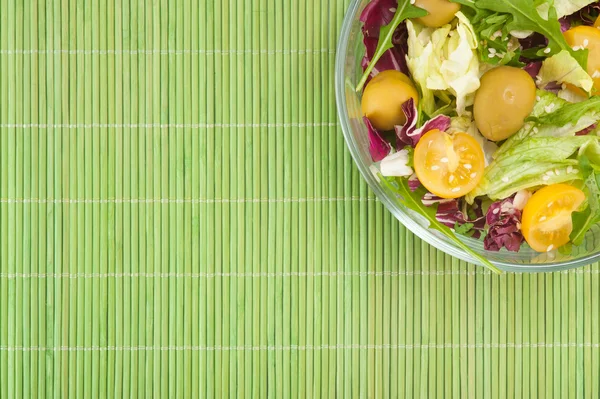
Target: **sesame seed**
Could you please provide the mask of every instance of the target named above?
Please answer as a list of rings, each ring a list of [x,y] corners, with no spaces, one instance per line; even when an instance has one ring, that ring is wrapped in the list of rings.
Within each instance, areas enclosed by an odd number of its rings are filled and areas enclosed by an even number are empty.
[[[539,218],[539,222],[542,222],[546,220],[548,218],[545,216],[543,216]]]
[[[441,168],[437,165],[433,165],[432,167],[431,165],[431,170],[434,171],[438,170]]]
[[[497,50],[494,48],[489,48],[488,50],[490,54],[496,54]]]
[[[546,48],[544,51],[545,54],[549,54],[551,51],[551,49],[550,48]]]
[[[449,182],[453,182],[455,179],[454,175],[450,175],[449,178]]]
[[[534,133],[539,133],[539,129],[536,127],[534,127],[533,130]]]
[[[548,246],[547,251],[548,252],[552,251],[554,248],[554,244],[553,246],[552,244]]]
[[[471,173],[470,176],[471,178],[475,178],[477,175],[477,173],[475,172],[473,173]]]
[[[411,5],[412,4],[415,4],[416,0],[410,0]]]
[[[592,73],[592,78],[596,79],[600,78],[600,70],[595,70],[593,74]]]
[[[471,164],[465,164],[464,167],[469,170],[473,167],[472,166]]]
[[[491,212],[495,215],[499,213],[500,211],[500,209],[498,208],[495,209]]]
[[[549,176],[545,175],[543,177],[542,175],[542,180],[545,181],[549,180]]]
[[[567,86],[564,82],[561,86],[562,90],[564,90],[568,87]]]
[[[573,168],[572,166],[568,166],[567,168],[567,172],[566,170],[567,174],[568,174],[572,173],[573,169]]]
[[[571,48],[575,51],[578,51],[583,49],[583,47],[581,46],[574,46]]]
[[[557,176],[561,173],[560,172],[558,169],[555,169],[554,172]]]
[[[588,39],[584,39],[583,42],[583,48],[585,48],[589,45],[589,41]]]
[[[551,176],[555,175],[554,174],[554,172],[550,170],[551,171],[547,171],[546,174],[546,175]]]
[[[503,177],[501,180],[506,183],[509,182],[509,178],[507,177]]]
[[[444,157],[440,159],[440,162],[444,163],[448,163],[448,158],[446,157]]]
[[[576,174],[579,173],[579,170],[574,168],[572,171],[572,173]]]
[[[396,8],[393,7],[389,9],[390,12],[395,13],[396,12]]]
[[[549,202],[547,205],[548,208],[552,207],[553,203],[554,202]]]
[[[545,111],[548,113],[549,113],[555,108],[555,104],[553,103],[549,104],[549,105],[545,107]]]
[[[460,191],[461,188],[460,187],[456,187],[451,190],[452,192],[456,192]]]
[[[489,53],[488,56],[488,58],[492,58],[496,55],[495,54]]]
[[[539,101],[541,100],[541,97],[540,96],[536,96],[536,100]]]

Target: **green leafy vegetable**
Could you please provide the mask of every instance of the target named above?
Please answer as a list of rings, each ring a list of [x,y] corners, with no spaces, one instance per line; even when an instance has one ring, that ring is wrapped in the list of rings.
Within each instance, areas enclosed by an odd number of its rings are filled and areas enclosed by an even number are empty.
[[[407,19],[422,17],[428,15],[427,11],[426,11],[411,4],[410,0],[399,0],[397,8],[393,18],[389,24],[381,27],[377,48],[370,62],[357,86],[356,91],[360,91],[363,87],[372,70],[379,60],[387,50],[393,48],[392,38],[395,31],[402,22]]]
[[[469,223],[459,224],[455,222],[454,230],[456,234],[465,235],[466,235],[473,229],[474,225],[473,223]]]
[[[425,192],[423,187],[413,192],[409,189],[407,180],[402,178],[394,179],[388,179],[380,175],[380,178],[388,187],[399,195],[398,200],[402,204],[407,208],[425,217],[429,223],[429,227],[442,233],[454,242],[460,248],[495,273],[500,274],[503,272],[495,266],[488,260],[468,247],[465,243],[460,240],[450,228],[440,223],[436,217],[436,206],[427,207],[420,201]]]
[[[576,103],[568,103],[553,112],[537,117],[531,117],[527,118],[527,121],[533,121],[543,125],[562,126],[566,125],[574,121],[576,122],[589,113],[593,114],[592,119],[588,126],[592,124],[600,118],[600,96],[594,96],[582,102]]]
[[[561,18],[565,16],[570,15],[593,3],[598,0],[554,0],[554,5],[556,9],[558,18]]]
[[[586,232],[594,225],[600,221],[600,176],[595,170],[589,158],[585,155],[580,155],[579,159],[580,167],[585,178],[585,188],[587,200],[587,207],[582,211],[573,213],[572,217],[573,225],[573,230],[570,236],[571,242],[575,245],[581,245],[584,239]]]
[[[594,82],[589,74],[578,63],[569,52],[563,50],[557,54],[545,60],[538,75],[538,87],[543,87],[552,82],[565,83],[569,83],[577,87],[583,88],[586,92],[590,92],[594,84]]]
[[[433,115],[438,107],[435,101],[435,97],[441,98],[447,103],[451,102],[449,94],[456,97],[456,111],[460,116],[466,112],[466,107],[473,104],[475,93],[480,86],[479,73],[479,60],[477,54],[477,37],[467,17],[460,12],[456,12],[458,23],[453,27],[449,24],[436,29],[426,28],[419,24],[407,20],[408,40],[408,50],[407,63],[413,78],[422,93],[420,104],[427,115]]]
[[[471,203],[475,197],[486,195],[493,199],[503,199],[522,189],[527,189],[544,185],[582,180],[583,176],[578,168],[578,161],[570,158],[577,150],[598,142],[600,138],[596,136],[538,137],[533,136],[527,138],[498,156],[485,170],[483,178],[476,188],[466,196],[466,200]]]
[[[574,51],[568,44],[562,34],[560,25],[556,9],[551,3],[527,0],[487,0],[467,1],[463,0],[457,2],[479,9],[483,9],[501,13],[510,14],[513,18],[505,27],[510,31],[531,31],[539,33],[545,36],[549,42],[550,54],[555,54],[562,50],[568,51],[584,69],[587,65],[587,50]]]

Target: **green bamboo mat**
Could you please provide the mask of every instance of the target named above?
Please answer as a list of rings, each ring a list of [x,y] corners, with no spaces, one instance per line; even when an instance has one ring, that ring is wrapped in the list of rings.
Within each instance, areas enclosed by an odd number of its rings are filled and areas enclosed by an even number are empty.
[[[216,397],[386,397],[413,398],[598,397],[600,377],[600,268],[596,265],[569,272],[537,275],[509,274],[498,277],[439,252],[409,233],[384,209],[362,181],[344,145],[334,106],[333,69],[337,36],[348,0],[96,0],[0,1],[0,397],[161,397],[165,398]]]

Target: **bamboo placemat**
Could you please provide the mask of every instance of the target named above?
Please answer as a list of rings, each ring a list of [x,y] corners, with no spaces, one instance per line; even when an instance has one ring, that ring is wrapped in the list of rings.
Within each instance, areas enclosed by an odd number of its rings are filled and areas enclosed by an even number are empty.
[[[537,275],[509,274],[498,277],[449,257],[418,240],[387,212],[363,183],[344,145],[335,110],[333,84],[334,48],[348,0],[153,0],[72,0],[40,1],[0,0],[0,397],[38,397],[366,397],[598,397],[600,376],[600,268],[596,265],[569,272]]]

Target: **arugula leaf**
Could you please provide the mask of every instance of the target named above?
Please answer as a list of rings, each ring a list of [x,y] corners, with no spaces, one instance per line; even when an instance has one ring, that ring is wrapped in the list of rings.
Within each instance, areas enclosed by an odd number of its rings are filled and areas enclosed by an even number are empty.
[[[363,87],[371,72],[374,67],[386,51],[394,47],[392,41],[393,35],[400,23],[409,18],[417,18],[427,16],[428,12],[411,4],[411,0],[399,0],[397,8],[393,18],[389,24],[381,27],[379,38],[377,47],[371,60],[364,72],[362,77],[357,86],[356,91],[360,91]]]
[[[474,225],[473,223],[469,223],[459,224],[456,221],[454,228],[455,233],[457,234],[466,235],[473,229]]]
[[[495,266],[488,260],[468,247],[465,243],[460,240],[450,228],[444,225],[437,220],[436,216],[437,206],[432,206],[428,207],[423,204],[421,200],[424,188],[420,188],[413,193],[409,188],[407,179],[399,178],[393,180],[380,176],[380,179],[393,191],[399,194],[398,200],[407,208],[412,210],[420,214],[426,218],[429,223],[429,228],[437,230],[445,235],[454,242],[457,246],[476,259],[483,265],[495,273],[500,274],[503,272]]]
[[[562,34],[560,25],[555,7],[551,4],[544,4],[548,7],[547,14],[547,19],[541,16],[535,1],[528,0],[478,0],[471,3],[474,7],[512,15],[513,19],[507,24],[506,28],[510,31],[532,31],[537,32],[545,36],[549,42],[550,54],[555,54],[562,50],[568,50],[584,69],[586,69],[588,50],[575,51],[569,46]]]

